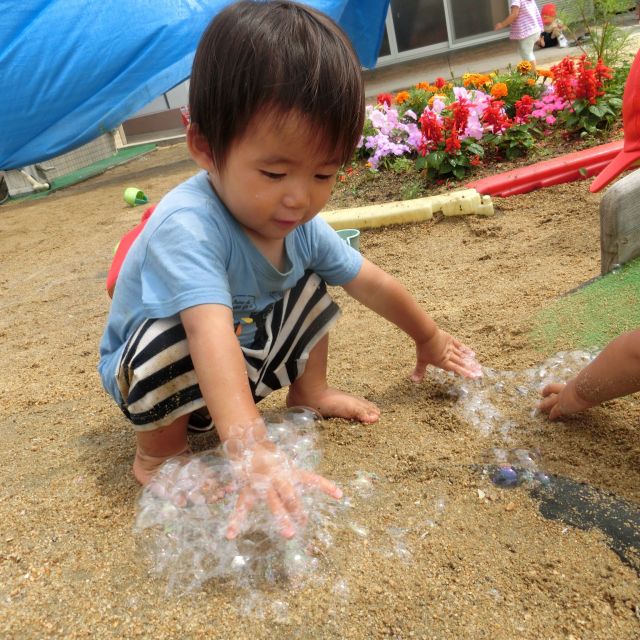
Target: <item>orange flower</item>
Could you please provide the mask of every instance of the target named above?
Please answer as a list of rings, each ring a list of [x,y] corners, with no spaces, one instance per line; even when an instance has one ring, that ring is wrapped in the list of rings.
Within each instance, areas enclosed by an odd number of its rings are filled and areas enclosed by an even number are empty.
[[[498,98],[502,98],[508,94],[508,86],[504,83],[500,82],[493,85],[490,92],[493,97]]]
[[[488,75],[484,74],[472,73],[467,73],[463,75],[463,84],[465,87],[472,86],[477,87],[481,87],[487,85],[491,83],[491,79]]]
[[[428,82],[421,82],[417,84],[414,86],[418,89],[426,91],[430,91],[430,86]]]
[[[400,105],[410,99],[410,95],[408,91],[402,91],[395,95],[395,102]]]
[[[527,79],[527,84],[531,86],[535,85],[536,81],[534,80],[536,79],[531,78]]]
[[[541,77],[548,78],[552,78],[553,76],[552,72],[551,71],[546,69],[538,68],[537,71],[537,75]]]
[[[516,67],[517,71],[523,75],[525,75],[531,72],[533,68],[533,64],[529,61],[523,60],[518,63]]]

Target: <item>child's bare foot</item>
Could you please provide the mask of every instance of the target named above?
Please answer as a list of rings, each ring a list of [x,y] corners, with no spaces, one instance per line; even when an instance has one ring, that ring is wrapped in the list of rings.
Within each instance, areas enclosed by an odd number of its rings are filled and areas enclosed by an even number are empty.
[[[145,453],[138,446],[136,453],[132,471],[135,478],[141,485],[146,486],[154,477],[160,466],[170,458],[178,457],[182,457],[186,460],[188,456],[192,453],[188,445],[183,450],[174,455],[162,456],[152,456]]]
[[[336,417],[354,420],[367,424],[375,423],[379,418],[380,410],[376,405],[363,398],[329,387],[313,393],[305,393],[292,387],[289,391],[286,400],[287,406],[306,406],[314,408],[324,417]]]

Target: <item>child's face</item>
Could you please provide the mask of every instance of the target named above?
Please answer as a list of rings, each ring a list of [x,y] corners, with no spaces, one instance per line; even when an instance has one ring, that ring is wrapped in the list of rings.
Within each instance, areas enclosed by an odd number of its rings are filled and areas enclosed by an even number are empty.
[[[321,145],[305,120],[301,116],[291,115],[277,122],[272,118],[255,118],[250,124],[245,135],[235,141],[230,149],[224,169],[220,172],[213,166],[208,168],[214,188],[233,216],[243,227],[249,236],[261,246],[281,247],[284,237],[297,227],[313,218],[323,207],[329,198],[339,167],[339,160]]]

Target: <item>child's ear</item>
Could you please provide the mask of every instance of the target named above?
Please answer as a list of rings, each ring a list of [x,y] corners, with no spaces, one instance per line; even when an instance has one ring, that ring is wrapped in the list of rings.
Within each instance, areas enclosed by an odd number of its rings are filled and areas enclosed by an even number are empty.
[[[187,130],[186,140],[188,149],[192,158],[199,167],[209,172],[214,171],[214,164],[211,150],[207,140],[200,133],[196,125],[190,124]]]

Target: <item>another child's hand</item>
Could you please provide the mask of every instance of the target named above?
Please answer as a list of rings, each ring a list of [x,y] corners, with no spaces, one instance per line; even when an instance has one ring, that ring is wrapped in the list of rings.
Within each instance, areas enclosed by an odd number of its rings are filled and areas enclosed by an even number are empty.
[[[228,539],[233,539],[240,533],[243,523],[257,502],[264,499],[275,520],[280,533],[284,538],[292,538],[296,532],[296,526],[304,526],[307,520],[299,495],[301,487],[313,487],[336,499],[342,498],[342,492],[334,483],[319,475],[298,468],[269,441],[255,444],[244,453],[237,467],[242,485],[236,504],[235,511],[229,522],[226,535]]]
[[[415,368],[411,375],[411,380],[416,383],[421,382],[424,377],[427,365],[432,365],[447,371],[451,371],[467,378],[476,378],[482,375],[481,367],[475,358],[475,353],[470,349],[447,333],[438,329],[431,339],[422,343],[416,343],[417,363]]]
[[[583,411],[596,405],[583,399],[578,394],[576,388],[576,381],[574,377],[566,383],[555,383],[545,386],[541,392],[544,399],[538,405],[538,409],[545,413],[548,413],[550,420],[554,420],[563,416]]]

